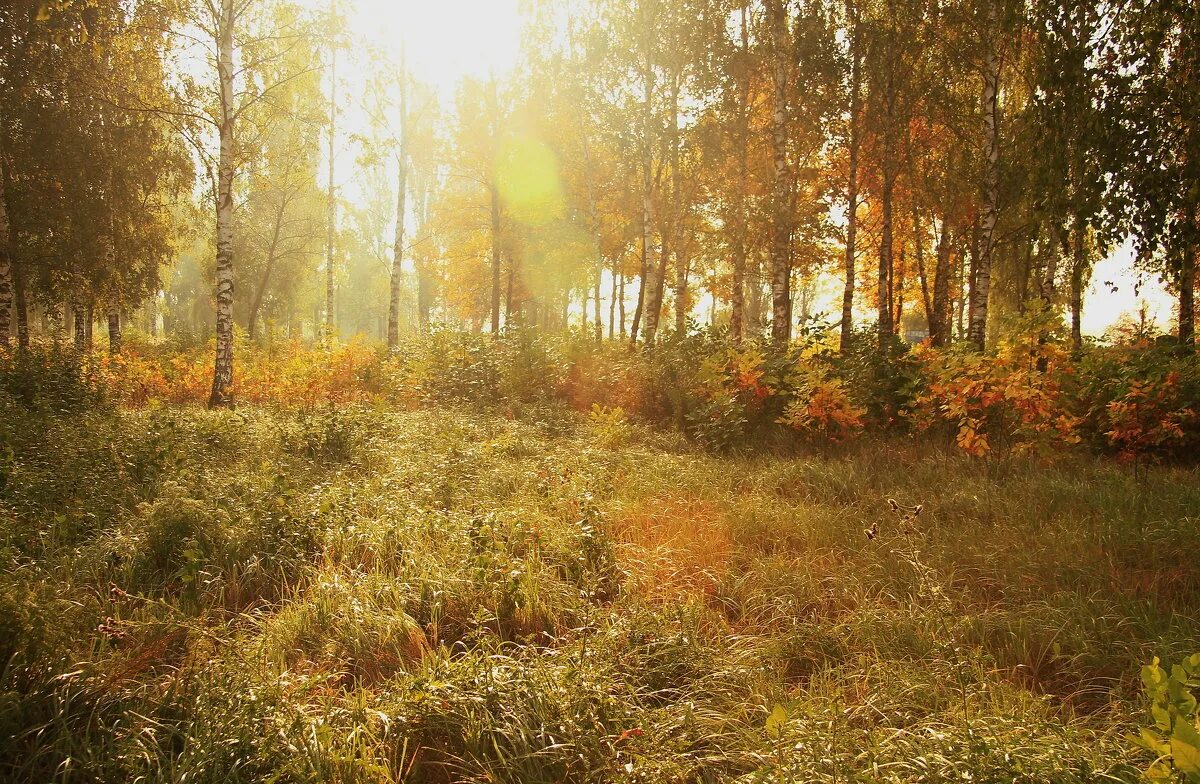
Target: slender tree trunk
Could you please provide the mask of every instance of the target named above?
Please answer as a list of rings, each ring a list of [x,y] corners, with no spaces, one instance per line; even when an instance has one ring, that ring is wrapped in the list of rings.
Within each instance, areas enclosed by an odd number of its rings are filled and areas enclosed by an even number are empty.
[[[746,330],[752,333],[757,337],[761,337],[763,325],[764,297],[762,282],[762,259],[760,254],[757,252],[748,257],[746,284],[747,288],[746,311]]]
[[[668,201],[669,224],[661,227],[662,242],[652,295],[652,300],[647,313],[646,337],[647,343],[654,342],[662,314],[668,263],[673,254],[679,267],[679,249],[681,242],[681,175],[679,167],[678,142],[678,112],[681,74],[675,72],[671,77],[668,134],[668,153],[672,184]]]
[[[1086,227],[1081,216],[1077,216],[1075,230],[1071,275],[1070,309],[1071,317],[1071,343],[1073,352],[1079,352],[1082,348],[1082,337],[1081,324],[1083,292],[1086,266]]]
[[[516,316],[514,294],[514,271],[511,259],[507,272],[505,290],[505,308],[504,317],[506,325],[516,325]]]
[[[893,316],[894,309],[892,278],[894,271],[894,189],[897,176],[896,151],[896,135],[898,122],[896,73],[898,69],[898,43],[896,39],[896,19],[895,2],[887,3],[889,22],[887,41],[887,56],[883,103],[882,153],[880,166],[881,184],[880,202],[881,214],[880,244],[878,258],[877,283],[877,328],[880,348],[894,335],[895,328]]]
[[[332,345],[335,329],[335,239],[337,215],[335,176],[335,151],[337,108],[337,45],[331,42],[330,49],[330,88],[329,121],[327,139],[327,164],[326,247],[325,336],[327,344]],[[336,13],[336,0],[331,0],[331,15]]]
[[[980,223],[980,254],[971,291],[971,317],[969,327],[969,338],[979,352],[985,348],[992,261],[995,243],[994,235],[999,209],[999,94],[1000,62],[993,37],[997,30],[996,6],[989,3],[989,29],[984,60],[982,109],[984,122],[984,139],[986,147],[986,156],[983,189],[983,208]]]
[[[921,289],[922,301],[926,317],[928,333],[932,334],[933,330],[934,312],[930,286],[925,261],[925,239],[919,210],[914,207],[912,211],[912,216],[914,232],[914,250]]]
[[[588,132],[584,122],[584,115],[580,113],[580,127],[585,167],[585,175],[588,204],[589,227],[595,247],[594,314],[594,335],[597,342],[601,341],[603,336],[601,317],[601,289],[604,261],[601,252],[601,244],[600,225],[594,189],[592,161]],[[585,327],[587,319],[588,291],[585,287],[583,304]]]
[[[490,310],[491,324],[491,334],[498,337],[500,330],[501,259],[501,228],[500,199],[498,189],[494,183],[490,188],[491,261],[491,306]],[[510,265],[509,292],[509,308],[511,308],[512,272]]]
[[[905,304],[904,297],[906,266],[906,250],[902,244],[899,251],[899,260],[898,271],[894,272],[890,294],[895,306],[895,313],[893,322],[895,334],[902,334],[902,324]]]
[[[653,191],[652,122],[654,75],[652,62],[651,25],[648,18],[642,18],[643,51],[643,67],[642,71],[643,93],[641,154],[642,158],[642,194],[641,281],[632,324],[631,341],[636,344],[639,325],[644,316],[646,321],[643,336],[647,342],[652,341],[657,325],[657,313],[652,317],[648,311],[654,310],[653,293],[656,288],[653,272],[654,267],[652,246],[654,225],[653,202]],[[647,14],[645,2],[640,2],[639,11],[643,16]]]
[[[12,277],[15,303],[15,323],[18,347],[22,349],[28,349],[30,341],[28,322],[28,306],[26,296],[26,283],[20,267],[14,264]]]
[[[93,334],[95,321],[94,307],[93,303],[89,303],[86,309],[85,332],[85,349],[90,355],[94,346]]]
[[[107,313],[107,322],[109,342],[109,354],[114,356],[121,354],[122,344],[121,321],[119,310],[115,307],[110,307]]]
[[[688,270],[689,263],[688,254],[684,252],[682,244],[677,244],[675,257],[676,261],[676,277],[674,294],[675,304],[675,330],[679,335],[683,335],[687,328],[687,317],[690,311],[688,288]]]
[[[675,270],[675,281],[673,294],[675,301],[675,331],[682,335],[686,327],[687,305],[687,288],[688,272],[684,248],[685,244],[682,184],[682,173],[679,160],[679,129],[678,124],[680,83],[682,76],[677,73],[673,77],[671,95],[671,118],[669,128],[671,135],[670,156],[671,154],[673,223],[672,229]],[[659,277],[659,293],[657,298],[661,306],[668,257],[664,251],[662,262],[662,272]]]
[[[603,265],[603,260],[601,257],[598,262],[594,284],[594,296],[593,300],[594,310],[594,338],[597,343],[601,342],[603,338],[603,325],[601,315],[601,294]]]
[[[256,341],[258,319],[275,259],[275,255],[273,251],[268,254],[268,256],[263,275],[256,288],[247,323],[247,332],[248,338],[252,343]]]
[[[886,161],[888,154],[885,148],[885,159],[880,200],[882,216],[877,281],[878,307],[878,333],[881,347],[894,332],[892,292],[893,255],[894,249],[893,224],[893,210],[894,176],[888,171],[889,165]]]
[[[13,271],[11,252],[11,233],[8,206],[7,165],[0,162],[0,347],[8,347],[10,340],[14,300]]]
[[[1059,252],[1061,245],[1061,236],[1059,226],[1052,221],[1049,227],[1050,237],[1045,255],[1045,261],[1039,285],[1039,296],[1044,308],[1048,310],[1053,306],[1053,302],[1056,292],[1056,282]]]
[[[400,141],[397,184],[396,223],[393,246],[393,256],[389,284],[389,305],[387,327],[387,343],[389,350],[396,351],[399,343],[400,297],[404,251],[408,156],[407,77],[404,54],[402,49],[401,56],[401,69],[399,81]]]
[[[742,341],[744,333],[744,301],[745,295],[747,222],[746,201],[748,181],[750,75],[748,18],[749,12],[747,3],[743,0],[740,10],[740,60],[737,71],[739,90],[737,135],[738,179],[734,202],[734,226],[732,256],[731,337],[735,344]]]
[[[281,204],[276,211],[272,234],[267,251],[267,258],[262,276],[256,286],[248,317],[247,330],[249,341],[254,342],[257,336],[257,321],[274,266],[285,210],[285,204]]]
[[[771,338],[778,345],[785,345],[790,339],[791,316],[790,311],[790,256],[791,222],[789,213],[790,201],[790,189],[787,156],[787,109],[788,71],[786,54],[789,50],[787,43],[788,34],[786,13],[782,0],[766,0],[766,6],[772,41],[772,75],[773,93],[772,138],[773,171],[771,188],[772,208],[772,233],[770,249],[770,265],[772,296],[772,315]]]
[[[233,301],[234,291],[233,268],[233,204],[235,107],[233,90],[234,72],[233,27],[235,19],[234,0],[221,0],[220,15],[218,22],[218,56],[217,63],[220,91],[219,152],[216,215],[216,349],[213,384],[209,401],[209,407],[233,407]]]
[[[74,346],[77,351],[82,352],[87,348],[87,342],[85,318],[85,311],[77,305],[74,305],[72,313],[74,342]]]
[[[853,334],[853,308],[856,283],[856,248],[858,193],[858,171],[860,139],[861,64],[862,60],[859,44],[859,32],[856,8],[852,10],[854,2],[847,2],[852,27],[850,42],[851,65],[850,78],[850,110],[848,136],[847,223],[845,251],[845,278],[843,294],[840,337],[840,349],[843,354],[848,352]]]
[[[626,337],[626,294],[625,290],[626,284],[626,277],[623,271],[619,276],[619,293],[618,297],[619,315],[619,336],[623,341]]]
[[[1194,299],[1196,270],[1200,252],[1193,248],[1191,253],[1185,253],[1180,272],[1178,306],[1179,310],[1178,321],[1178,341],[1183,350],[1189,353],[1193,352],[1195,348],[1195,303]]]
[[[609,299],[608,318],[608,337],[611,341],[615,336],[616,324],[617,284],[617,263],[614,261],[611,268],[611,278],[612,292]]]
[[[949,341],[950,323],[950,305],[949,286],[952,273],[951,258],[952,234],[947,218],[943,216],[941,229],[938,241],[936,266],[933,285],[932,308],[930,323],[930,332],[931,344],[938,347],[945,346]]]
[[[158,300],[159,294],[157,290],[151,297],[147,303],[148,331],[149,336],[153,339],[157,339],[158,335]]]

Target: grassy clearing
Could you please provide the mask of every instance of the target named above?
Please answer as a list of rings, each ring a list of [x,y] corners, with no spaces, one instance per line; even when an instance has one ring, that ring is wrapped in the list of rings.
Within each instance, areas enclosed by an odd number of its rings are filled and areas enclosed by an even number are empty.
[[[1123,736],[1140,722],[1137,666],[1157,654],[1169,662],[1200,648],[1197,508],[1200,486],[1196,469],[1157,468],[1135,481],[1127,469],[1085,456],[988,470],[962,457],[904,441],[875,441],[798,459],[717,457],[697,453],[675,437],[549,408],[526,409],[509,418],[462,409],[402,412],[346,407],[305,413],[253,408],[227,413],[171,408],[58,417],[5,410],[0,438],[0,779],[25,781],[646,782],[695,781],[1132,781],[1143,764]]]

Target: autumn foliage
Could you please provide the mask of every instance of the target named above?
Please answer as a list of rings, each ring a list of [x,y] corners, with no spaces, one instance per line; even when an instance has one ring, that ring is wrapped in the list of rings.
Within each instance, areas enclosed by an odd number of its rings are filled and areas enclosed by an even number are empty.
[[[737,347],[717,337],[699,335],[667,339],[638,352],[616,343],[599,344],[578,335],[552,336],[532,330],[494,338],[449,330],[411,338],[395,353],[359,340],[324,349],[293,341],[265,347],[241,346],[235,386],[238,402],[296,408],[328,408],[352,403],[407,408],[435,405],[518,406],[559,402],[590,416],[605,441],[620,441],[630,422],[679,429],[702,447],[717,451],[830,447],[867,434],[915,437],[948,445],[976,459],[999,460],[1026,454],[1045,456],[1082,445],[1133,463],[1193,456],[1200,445],[1200,369],[1166,349],[1143,343],[1093,348],[1078,357],[1032,335],[1006,340],[994,354],[922,346],[884,354],[867,350],[844,357],[827,349],[820,340],[795,344],[783,353],[750,342]],[[80,397],[94,396],[126,408],[205,404],[211,382],[211,346],[180,347],[132,343],[119,355],[83,355],[47,346],[4,363],[4,383],[17,398],[32,399],[73,379]]]

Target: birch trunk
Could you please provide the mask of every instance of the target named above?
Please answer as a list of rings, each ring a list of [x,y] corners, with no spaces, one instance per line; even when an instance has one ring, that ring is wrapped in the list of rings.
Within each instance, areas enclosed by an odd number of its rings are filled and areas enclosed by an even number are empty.
[[[216,351],[213,384],[209,401],[209,407],[232,407],[234,402],[233,387],[234,372],[233,363],[233,215],[234,145],[235,116],[233,86],[234,74],[233,49],[234,0],[221,0],[220,15],[218,22],[218,53],[217,66],[220,91],[219,148],[216,217]]]
[[[396,226],[393,245],[393,257],[389,283],[389,305],[387,327],[387,343],[389,350],[396,351],[399,341],[400,299],[401,280],[404,250],[408,155],[407,78],[404,55],[402,50],[401,59],[401,72],[399,82],[400,144],[397,187]]]
[[[851,64],[850,77],[850,110],[848,134],[847,225],[845,251],[845,280],[843,293],[840,338],[840,349],[843,354],[848,352],[853,333],[853,307],[856,282],[856,245],[857,231],[859,132],[862,58],[859,46],[859,32],[856,11],[851,10],[853,4],[847,3],[849,14],[853,19],[850,43]]]
[[[740,49],[741,61],[738,67],[739,97],[738,108],[738,179],[734,202],[734,228],[732,254],[732,268],[731,319],[730,325],[731,337],[735,344],[743,340],[745,315],[744,311],[746,260],[746,242],[747,222],[745,201],[748,184],[748,172],[750,65],[749,58],[748,6],[743,0],[740,10]]]
[[[993,37],[998,25],[995,5],[989,4],[988,20],[989,26],[984,62],[982,107],[986,156],[983,189],[983,208],[980,221],[980,252],[971,292],[969,339],[980,352],[985,347],[992,260],[995,242],[994,235],[999,209],[999,152],[998,101],[1000,70],[1000,62]]]
[[[787,162],[787,50],[787,21],[782,0],[767,0],[766,6],[772,39],[772,78],[773,92],[772,137],[773,173],[771,186],[772,208],[772,233],[770,249],[770,265],[772,300],[772,315],[771,338],[778,345],[786,344],[790,339],[790,231],[788,167]]]

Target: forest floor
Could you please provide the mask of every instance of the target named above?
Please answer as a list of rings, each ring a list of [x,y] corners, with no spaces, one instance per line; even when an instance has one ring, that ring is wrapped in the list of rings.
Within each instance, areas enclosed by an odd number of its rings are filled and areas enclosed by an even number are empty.
[[[907,440],[861,442],[805,457],[722,457],[702,454],[677,437],[548,407],[516,412],[240,409],[234,412],[166,408],[0,417],[0,778],[13,781],[647,782],[718,781],[1132,782],[1148,762],[1126,737],[1144,722],[1138,668],[1156,655],[1169,663],[1200,649],[1199,475],[1196,469],[1157,467],[1142,471],[1088,456],[988,465]]]

